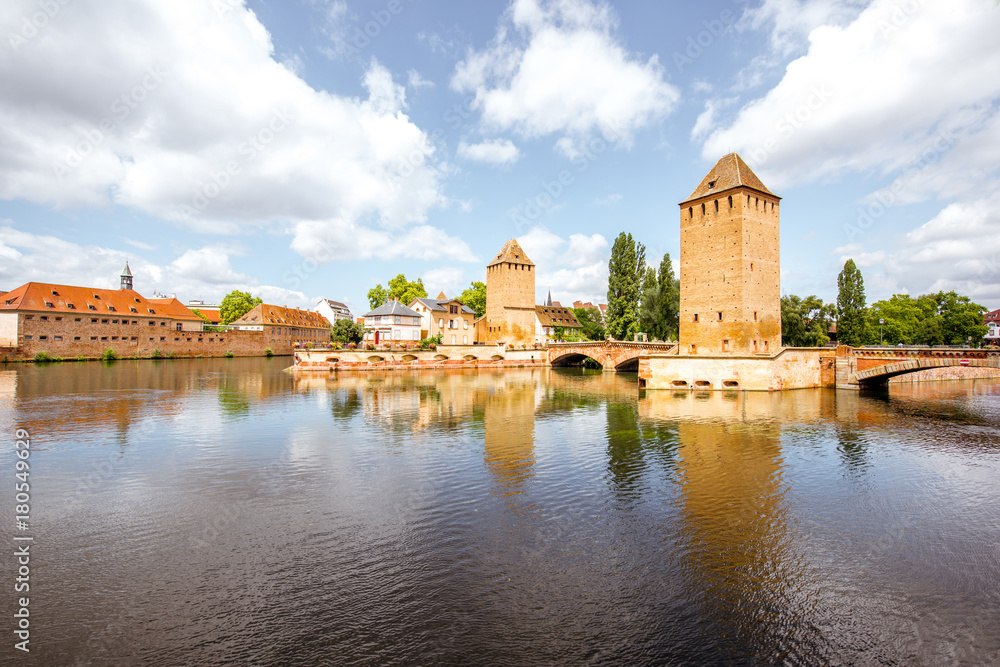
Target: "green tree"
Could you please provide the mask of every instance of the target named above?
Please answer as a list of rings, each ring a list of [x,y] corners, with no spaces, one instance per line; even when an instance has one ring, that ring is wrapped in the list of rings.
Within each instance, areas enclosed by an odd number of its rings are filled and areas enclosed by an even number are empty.
[[[208,320],[206,316],[198,309],[196,308],[192,308],[194,309],[191,309],[193,313],[201,319],[206,322],[208,322]]]
[[[220,315],[222,324],[229,324],[238,319],[263,302],[261,298],[255,298],[250,293],[237,290],[233,290],[223,298],[220,307]]]
[[[384,304],[389,300],[397,300],[405,305],[411,303],[415,298],[428,296],[421,278],[410,282],[402,273],[388,281],[388,290],[380,284],[368,291],[367,295],[372,311]]]
[[[826,304],[818,297],[811,295],[803,299],[795,295],[788,295],[781,298],[782,336],[782,345],[789,347],[820,347],[826,345],[829,340],[828,332],[836,313],[836,307],[832,304]]]
[[[868,340],[868,330],[866,314],[866,302],[863,277],[852,258],[848,259],[838,277],[837,322],[837,329],[838,339],[843,345],[860,346]]]
[[[940,336],[939,326],[929,325],[928,318],[934,319],[936,315],[936,302],[929,311],[921,307],[920,299],[915,299],[908,295],[894,295],[888,300],[883,300],[873,303],[869,309],[868,326],[870,334],[869,340],[873,343],[882,342],[889,345],[922,343],[924,337],[928,334],[935,338]],[[935,329],[939,330],[937,334],[932,333]]]
[[[389,293],[380,283],[368,291],[367,296],[370,306],[370,310],[374,310],[387,302],[389,298]]]
[[[978,346],[987,333],[989,328],[985,325],[984,319],[987,309],[981,305],[973,303],[969,297],[959,295],[953,291],[945,293],[940,292],[932,297],[938,302],[938,313],[941,319],[942,330],[946,343],[954,345],[967,345],[972,344]]]
[[[362,342],[364,335],[364,327],[355,321],[348,319],[338,319],[334,324],[331,330],[331,336],[332,340],[344,343],[353,343],[357,344]]]
[[[605,340],[607,334],[602,322],[600,311],[595,307],[592,306],[588,308],[572,308],[571,310],[582,328],[582,335],[586,340],[599,341]]]
[[[644,259],[645,251],[644,245],[636,243],[631,234],[621,232],[614,242],[609,263],[609,275],[607,329],[613,338],[622,340],[631,338],[638,330],[638,307],[641,279],[645,274]],[[638,264],[641,257],[643,264]]]
[[[472,281],[470,287],[464,290],[457,299],[470,308],[475,311],[475,319],[482,317],[485,313],[486,307],[486,284],[480,281]]]
[[[670,257],[668,252],[661,261],[658,271],[649,266],[642,282],[642,297],[639,313],[639,328],[652,338],[661,340],[676,339],[679,326],[679,300],[680,294],[679,283],[674,274]]]

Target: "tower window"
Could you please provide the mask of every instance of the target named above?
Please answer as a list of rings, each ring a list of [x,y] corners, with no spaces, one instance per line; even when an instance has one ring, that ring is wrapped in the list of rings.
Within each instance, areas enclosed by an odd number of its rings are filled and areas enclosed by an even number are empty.
[[[711,181],[707,184],[710,189],[715,187],[716,181]]]
[[[730,340],[725,338],[722,342],[723,351],[727,352],[731,351],[730,344]]]
[[[692,343],[690,347],[690,353],[692,354],[696,354],[697,352],[697,345],[693,343]]]
[[[720,310],[720,312],[717,312],[717,317],[718,321],[723,321],[723,314]]]
[[[698,315],[696,312],[693,316],[693,322],[697,323],[699,320]]]
[[[758,321],[758,315],[757,311],[754,311],[753,314],[754,321]]]
[[[706,211],[706,208],[705,203],[702,203],[701,206],[701,211],[702,215],[705,215]]]
[[[689,207],[689,218],[693,218],[693,207]]]
[[[733,206],[733,200],[731,194],[728,198],[728,202],[729,208],[732,208]]]

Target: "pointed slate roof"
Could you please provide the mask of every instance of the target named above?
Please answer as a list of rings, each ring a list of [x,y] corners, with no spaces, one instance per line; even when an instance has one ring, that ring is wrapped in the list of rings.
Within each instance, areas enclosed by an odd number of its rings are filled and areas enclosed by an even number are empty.
[[[132,277],[132,274],[129,267],[128,262],[127,262],[125,267],[121,275],[121,277]]]
[[[746,187],[780,199],[769,190],[746,164],[738,154],[732,152],[722,157],[708,173],[691,195],[679,204],[683,205],[690,201],[740,187]]]
[[[505,263],[509,263],[534,266],[534,263],[529,259],[524,251],[515,239],[510,239],[503,247],[496,257],[486,266],[491,266]]]

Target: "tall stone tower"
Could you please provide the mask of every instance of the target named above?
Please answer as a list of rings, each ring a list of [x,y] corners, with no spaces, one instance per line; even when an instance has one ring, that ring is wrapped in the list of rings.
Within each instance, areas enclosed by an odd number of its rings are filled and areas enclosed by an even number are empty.
[[[510,239],[487,267],[487,289],[485,321],[480,340],[491,342],[523,343],[528,344],[534,342],[535,326],[535,266],[514,238]]]
[[[737,154],[731,153],[721,158],[691,195],[680,204],[681,240],[680,355],[727,355],[743,356],[778,352],[781,341],[779,234],[779,197],[770,192]]]

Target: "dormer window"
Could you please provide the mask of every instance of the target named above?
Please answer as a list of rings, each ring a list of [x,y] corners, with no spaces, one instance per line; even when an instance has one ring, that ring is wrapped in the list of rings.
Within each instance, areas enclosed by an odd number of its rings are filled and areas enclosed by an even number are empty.
[[[54,308],[54,306],[53,302],[47,301],[46,300],[45,305],[46,307],[50,308]]]
[[[95,306],[92,304],[88,304],[88,309],[91,310],[96,310],[96,306]]]
[[[54,296],[59,296],[59,293],[55,290],[51,290],[51,294]]]
[[[715,187],[716,183],[717,182],[713,180],[708,183],[708,188],[711,189]]]
[[[148,309],[150,314],[156,314],[156,311],[154,309],[150,308]]]
[[[66,304],[68,309],[75,309],[75,305],[72,303],[68,303]]]
[[[108,305],[108,310],[112,312],[116,312],[116,310],[114,306],[110,305]]]
[[[130,311],[133,313],[137,313],[138,312],[136,308],[134,307],[130,307]]]
[[[141,303],[141,300],[139,298],[135,298],[134,301],[137,303]]]
[[[100,295],[95,293],[94,296],[95,299],[99,299],[101,298]]]

